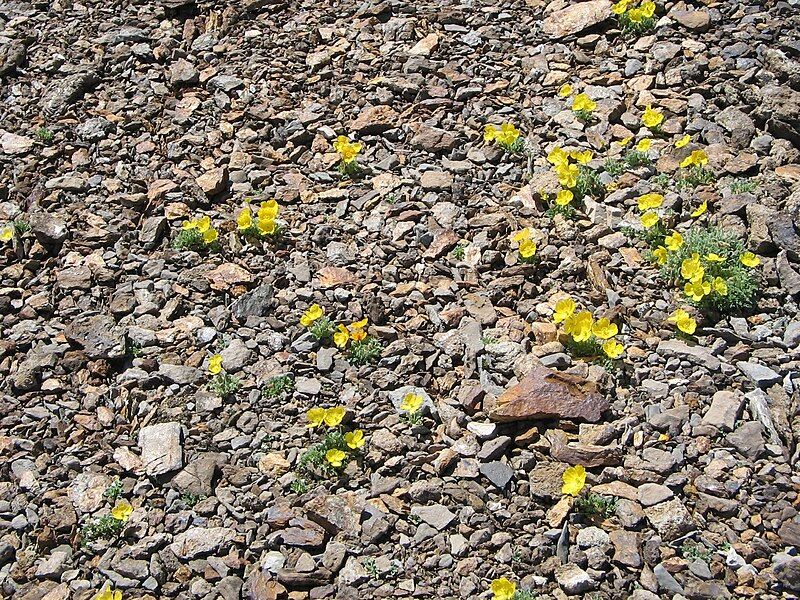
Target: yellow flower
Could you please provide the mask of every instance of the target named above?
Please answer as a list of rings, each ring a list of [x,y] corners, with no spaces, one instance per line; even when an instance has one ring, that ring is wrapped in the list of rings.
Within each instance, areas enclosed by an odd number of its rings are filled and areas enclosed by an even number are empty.
[[[198,227],[198,220],[196,219],[190,219],[192,220],[187,220],[182,223],[182,229],[185,230],[189,230],[194,229]]]
[[[628,7],[629,0],[621,0],[614,4],[611,9],[613,14],[617,15],[621,15],[625,13]]]
[[[727,259],[726,258],[715,253],[710,253],[705,256],[705,259],[709,262],[723,262]]]
[[[565,83],[559,88],[558,92],[558,96],[565,98],[573,94],[573,88],[569,83]]]
[[[681,162],[680,167],[685,168],[695,165],[701,167],[707,165],[709,160],[708,156],[705,151],[701,150],[695,150]]]
[[[196,220],[196,227],[201,233],[205,233],[207,231],[211,228],[211,218],[205,215]]]
[[[628,16],[632,22],[637,23],[641,22],[644,17],[642,10],[638,7],[627,12]]]
[[[367,335],[363,329],[356,329],[351,331],[351,337],[354,342],[359,342],[365,339]]]
[[[648,229],[652,227],[658,223],[660,219],[656,213],[652,211],[649,211],[640,216],[640,222],[644,228]]]
[[[553,319],[556,324],[566,320],[568,318],[573,315],[576,308],[576,304],[574,300],[568,297],[556,302]]]
[[[590,340],[592,333],[593,318],[589,311],[581,311],[580,313],[569,316],[564,323],[564,332],[572,336],[574,342],[580,342]]]
[[[506,578],[500,578],[492,581],[491,586],[491,590],[493,594],[493,600],[512,600],[516,592],[516,585]]]
[[[666,264],[667,260],[667,249],[663,246],[659,246],[651,252],[656,261],[658,265],[662,265]]]
[[[317,304],[313,304],[304,312],[300,319],[300,324],[305,327],[310,327],[317,319],[321,318],[324,314],[324,309]]]
[[[739,258],[740,262],[744,265],[750,268],[754,268],[760,264],[760,259],[753,253],[748,251],[742,254]]]
[[[635,149],[639,152],[645,153],[649,151],[651,147],[652,142],[651,138],[643,138],[638,142]]]
[[[557,193],[555,201],[556,205],[561,206],[565,206],[571,203],[574,197],[573,191],[562,189]]]
[[[272,199],[268,201],[262,202],[258,211],[258,216],[260,220],[271,220],[276,218],[278,214],[279,210],[279,206],[276,200]]]
[[[548,153],[547,158],[548,162],[557,167],[563,165],[567,165],[569,156],[566,151],[559,147],[555,147]]]
[[[122,600],[122,592],[118,590],[111,590],[110,584],[106,584],[103,589],[94,596],[92,600]]]
[[[679,149],[684,147],[690,143],[691,141],[691,137],[689,134],[685,134],[685,135],[675,142],[674,146]]]
[[[694,318],[691,317],[688,312],[683,309],[677,309],[668,319],[669,322],[675,323],[679,330],[690,335],[694,334],[697,324]]]
[[[325,458],[332,467],[338,468],[341,467],[343,462],[346,458],[347,454],[343,451],[338,449],[331,449],[326,452]]]
[[[597,106],[597,103],[591,99],[588,95],[584,93],[580,93],[573,98],[572,109],[574,111],[580,111],[591,112],[595,110]]]
[[[323,424],[326,414],[326,409],[318,407],[314,407],[307,411],[306,416],[308,421],[307,428],[315,428],[320,426]]]
[[[560,185],[565,188],[574,188],[577,184],[577,180],[579,173],[579,167],[575,164],[567,164],[556,167],[556,171]]]
[[[657,128],[664,121],[664,115],[660,110],[651,108],[651,105],[647,105],[642,117],[642,122],[647,128],[652,129]]]
[[[585,165],[589,163],[593,158],[593,154],[591,150],[587,150],[583,151],[570,151],[570,157],[575,160],[578,164]]]
[[[513,234],[512,239],[515,242],[521,242],[525,240],[530,239],[530,232],[529,228],[525,228],[518,231]]]
[[[586,475],[585,468],[581,465],[576,465],[565,470],[562,476],[563,481],[562,494],[567,494],[576,497],[585,486]]]
[[[347,344],[350,338],[350,333],[346,326],[342,324],[339,324],[336,332],[335,332],[333,337],[335,345],[340,348],[344,348]]]
[[[277,229],[277,224],[275,220],[271,219],[263,219],[259,217],[257,226],[259,231],[262,235],[271,235],[275,233]]]
[[[597,320],[592,326],[592,333],[598,338],[605,340],[610,339],[618,333],[618,328],[616,324],[610,322],[608,318],[603,317]]]
[[[707,210],[708,206],[708,205],[707,201],[703,201],[696,210],[691,213],[691,217],[696,218],[703,215]]]
[[[424,399],[419,395],[413,393],[409,393],[404,397],[400,407],[400,409],[410,414],[414,414],[420,410],[424,403]]]
[[[491,124],[486,124],[484,131],[484,142],[490,142],[496,139],[498,134],[498,130],[495,126]]]
[[[350,330],[357,329],[363,329],[367,326],[368,322],[368,318],[365,317],[358,321],[354,322],[352,322],[349,326]]]
[[[640,196],[637,200],[638,209],[641,211],[645,211],[661,207],[664,201],[664,196],[660,194],[651,192]]]
[[[717,277],[712,281],[712,286],[714,291],[721,296],[727,296],[728,292],[728,286],[725,280],[721,277]]]
[[[537,249],[537,245],[532,239],[526,239],[520,242],[519,249],[519,253],[522,258],[527,259],[532,258],[535,254]]]
[[[206,245],[211,244],[218,239],[218,233],[215,228],[211,227],[203,232],[203,240]]]
[[[623,354],[625,349],[624,345],[612,339],[603,343],[602,348],[607,357],[613,360],[619,358]]]
[[[6,242],[11,241],[14,235],[14,229],[13,225],[5,225],[0,231],[0,242]]]
[[[504,145],[509,146],[513,145],[520,136],[520,132],[512,123],[502,123],[500,132],[497,136],[498,142]]]
[[[344,436],[344,440],[348,447],[354,450],[358,449],[364,446],[365,440],[363,431],[359,429],[352,432],[346,433]]]
[[[119,500],[111,510],[111,516],[118,521],[127,522],[133,512],[133,508],[131,504],[124,500]]]
[[[628,145],[631,141],[633,139],[632,136],[628,136],[618,141],[618,144],[622,147],[624,147]]]
[[[217,375],[222,371],[222,367],[223,357],[219,354],[213,354],[209,359],[208,368],[208,372],[213,375]]]
[[[671,251],[675,251],[679,249],[684,243],[683,236],[677,231],[665,237],[665,244],[667,249]]]
[[[342,406],[337,406],[325,410],[324,421],[325,425],[329,427],[335,427],[339,425],[342,421],[346,413],[346,409]]]
[[[354,161],[362,149],[362,144],[357,142],[352,142],[345,136],[338,136],[333,145],[334,149],[340,156],[342,162],[346,164]]]
[[[237,217],[237,225],[239,230],[246,230],[252,227],[252,210],[248,207],[244,207],[239,213]]]
[[[650,18],[654,16],[656,7],[655,3],[651,0],[646,0],[642,2],[639,8],[641,10],[642,14],[645,18]]]
[[[681,266],[681,275],[683,278],[693,282],[701,280],[704,274],[704,269],[701,263],[700,258],[698,253],[693,253],[691,258],[683,259]]]
[[[687,282],[684,287],[684,294],[695,302],[701,301],[705,295],[708,295],[711,291],[711,282],[700,280]]]

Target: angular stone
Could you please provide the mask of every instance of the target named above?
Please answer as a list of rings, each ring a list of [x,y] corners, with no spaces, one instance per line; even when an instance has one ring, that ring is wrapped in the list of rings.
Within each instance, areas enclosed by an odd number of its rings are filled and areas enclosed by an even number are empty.
[[[714,426],[723,431],[733,431],[736,420],[741,413],[744,403],[744,396],[739,392],[720,390],[714,394],[711,405],[706,413],[703,417],[703,423]]]
[[[695,526],[691,516],[680,499],[675,498],[671,500],[648,507],[644,509],[646,516],[664,540],[668,542],[673,540],[694,529]]]
[[[440,531],[444,530],[452,521],[456,519],[456,515],[446,507],[440,504],[434,504],[429,506],[416,506],[411,509],[411,514],[417,516],[430,526]]]
[[[565,434],[557,430],[549,430],[546,435],[550,445],[550,455],[556,460],[574,465],[580,464],[585,467],[614,466],[621,464],[622,460],[622,450],[620,446],[603,446],[591,444],[575,443],[568,443],[568,439]]]
[[[765,389],[773,385],[782,381],[781,376],[770,368],[758,363],[743,361],[739,361],[735,365],[759,387]]]
[[[362,514],[365,508],[367,494],[363,492],[346,492],[341,494],[320,496],[309,500],[304,506],[308,518],[321,526],[332,536],[340,534],[347,538],[355,539],[360,535],[361,529],[360,523]]]
[[[611,10],[612,2],[608,0],[591,0],[575,3],[552,13],[542,21],[542,33],[552,39],[558,39],[579,33],[603,22],[612,16]]]
[[[499,489],[504,490],[513,477],[515,471],[506,463],[499,461],[493,461],[486,463],[481,463],[479,469],[480,473],[484,476],[494,485]]]
[[[609,536],[614,548],[613,561],[624,566],[632,568],[640,568],[643,563],[642,558],[639,552],[639,543],[637,534],[635,532],[622,530],[616,530],[611,532]]]
[[[35,141],[31,138],[22,136],[0,129],[0,148],[4,154],[11,155],[18,155],[27,154],[33,148]]]
[[[356,119],[351,122],[350,128],[360,135],[373,134],[378,134],[398,126],[398,121],[399,115],[393,108],[387,105],[369,106],[362,110]]]
[[[638,499],[642,506],[647,507],[652,506],[671,498],[675,495],[670,488],[656,483],[643,483],[638,489]]]
[[[549,500],[559,500],[562,496],[562,477],[565,469],[569,467],[569,464],[550,462],[539,462],[529,471],[529,482],[530,492],[532,496]]]
[[[567,595],[577,595],[597,588],[597,582],[585,571],[575,564],[565,564],[557,567],[555,573],[555,577],[558,584]]]
[[[765,447],[763,437],[763,428],[760,423],[751,421],[744,423],[735,431],[726,436],[727,442],[734,446],[740,453],[749,458],[754,460],[760,457],[764,453]]]
[[[557,418],[576,419],[597,423],[609,406],[609,401],[599,393],[597,384],[574,375],[563,373],[535,365],[520,383],[503,392],[497,399],[496,404],[489,414],[490,419],[499,422],[508,422],[524,420]]]
[[[180,559],[191,559],[201,555],[216,553],[227,544],[235,539],[236,535],[235,530],[225,527],[191,527],[175,537],[169,548]]]
[[[121,358],[125,355],[126,349],[125,332],[123,328],[119,327],[113,317],[106,315],[97,315],[84,320],[70,323],[64,330],[64,335],[70,343],[82,348],[87,357],[92,360],[101,359],[108,359],[112,360]]]
[[[180,469],[183,465],[182,426],[176,422],[168,422],[144,427],[139,432],[138,444],[141,449],[141,459],[147,474],[153,476],[159,475]]]
[[[707,349],[701,346],[694,344],[690,344],[678,339],[661,340],[657,347],[657,353],[669,356],[674,355],[680,358],[685,358],[691,362],[702,366],[712,371],[719,371],[722,362]]]
[[[227,187],[228,181],[228,171],[226,167],[217,167],[197,177],[195,180],[197,184],[203,191],[209,197],[219,194]]]

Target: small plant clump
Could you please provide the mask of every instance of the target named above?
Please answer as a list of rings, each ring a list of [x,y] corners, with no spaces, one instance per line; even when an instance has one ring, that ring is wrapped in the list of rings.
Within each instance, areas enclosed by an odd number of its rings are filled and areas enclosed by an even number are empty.
[[[318,341],[322,343],[327,343],[332,339],[334,328],[333,323],[324,315],[324,308],[317,304],[312,304],[300,317],[300,325],[308,329],[312,336]]]
[[[752,193],[758,189],[758,181],[755,179],[738,178],[730,182],[729,187],[730,191],[735,194]]]
[[[113,482],[107,487],[103,494],[107,498],[113,502],[115,502],[122,494],[123,488],[123,484],[119,478],[115,478]]]
[[[209,389],[218,396],[224,399],[236,393],[241,388],[241,383],[238,378],[225,372],[223,366],[223,359],[220,354],[216,354],[210,357],[208,365],[208,372],[212,377],[208,384]]]
[[[81,533],[81,544],[87,545],[101,539],[110,539],[119,535],[133,511],[132,505],[124,500],[117,500],[115,505],[110,512],[110,514],[95,519],[83,526]]]
[[[535,593],[528,590],[522,590],[518,589],[515,583],[504,577],[495,579],[491,582],[490,589],[493,595],[491,600],[534,600],[537,596]]]
[[[452,255],[454,259],[459,261],[465,259],[465,250],[467,244],[463,242],[459,242],[452,250]]]
[[[357,158],[362,149],[362,144],[359,142],[351,142],[347,136],[338,136],[333,145],[334,150],[339,154],[340,160],[338,169],[342,177],[346,177],[353,179],[361,172],[357,162]]]
[[[44,126],[39,126],[34,132],[34,136],[37,140],[43,144],[47,145],[51,144],[54,138],[53,132]]]
[[[279,235],[280,229],[277,219],[280,208],[276,200],[272,199],[261,203],[254,214],[253,208],[250,204],[246,204],[240,211],[237,216],[237,229],[240,235],[246,239],[251,240],[264,240],[274,238]]]
[[[184,221],[182,225],[182,229],[172,244],[176,250],[190,250],[198,252],[211,251],[218,249],[218,231],[213,227],[210,217],[204,215],[200,217]]]
[[[588,519],[606,519],[612,517],[616,510],[617,503],[616,499],[599,495],[591,492],[583,496],[577,497],[574,506],[578,512]]]
[[[590,311],[586,310],[576,312],[577,304],[571,297],[567,296],[558,300],[555,305],[553,320],[556,325],[562,324],[563,333],[566,337],[566,346],[575,357],[595,357],[601,355],[610,360],[615,360],[621,357],[625,351],[625,346],[614,338],[619,333],[618,326],[605,317],[595,320]]]
[[[537,249],[537,245],[532,238],[532,234],[530,228],[525,228],[512,234],[512,241],[518,244],[517,252],[519,261],[521,262],[530,264],[534,262]]]
[[[284,398],[291,394],[294,389],[294,380],[291,374],[286,374],[273,377],[268,381],[262,389],[262,396],[267,399]]]
[[[523,152],[524,148],[524,141],[519,130],[512,123],[502,123],[499,128],[491,124],[486,125],[484,131],[484,141],[488,143],[493,142],[510,154],[518,154]]]
[[[653,28],[655,24],[654,18],[656,6],[652,0],[620,0],[612,6],[612,11],[617,17],[619,23],[624,32],[639,34],[646,32]]]
[[[362,365],[376,361],[382,352],[382,347],[379,341],[375,338],[367,334],[366,329],[368,322],[367,317],[347,325],[339,324],[336,331],[333,336],[334,344],[339,348],[343,350],[348,349],[348,357],[351,362],[356,365]]]
[[[401,419],[408,424],[414,426],[420,424],[423,418],[422,411],[424,404],[424,399],[421,395],[413,393],[407,393],[404,397],[400,405],[401,415]]]
[[[693,151],[680,163],[681,171],[681,176],[677,184],[678,189],[693,188],[701,185],[705,185],[715,182],[714,172],[707,168],[709,160],[707,153],[703,150],[699,149]]]
[[[307,412],[308,428],[313,430],[323,426],[328,428],[321,442],[313,445],[301,456],[298,465],[298,471],[303,474],[314,476],[330,476],[344,467],[349,461],[358,456],[366,442],[364,432],[359,429],[348,432],[343,431],[341,425],[347,410],[342,406],[336,406],[328,409],[318,407],[312,408]]]

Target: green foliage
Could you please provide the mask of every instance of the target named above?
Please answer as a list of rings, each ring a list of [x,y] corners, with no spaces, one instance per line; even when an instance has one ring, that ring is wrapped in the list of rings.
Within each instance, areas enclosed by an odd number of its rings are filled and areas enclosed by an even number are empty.
[[[588,519],[609,518],[614,515],[618,501],[614,498],[602,496],[598,494],[590,493],[584,496],[580,496],[576,498],[574,506],[577,511]]]
[[[211,379],[208,385],[209,389],[221,398],[225,398],[233,394],[239,390],[241,386],[240,380],[234,376],[221,371]]]
[[[305,479],[298,477],[291,482],[289,486],[290,490],[295,493],[300,495],[304,494],[309,491],[309,486]]]
[[[594,116],[592,112],[584,109],[574,111],[576,118],[585,124],[587,124],[594,120]]]
[[[692,165],[687,168],[682,170],[682,175],[677,183],[677,187],[679,190],[691,187],[692,188],[702,185],[706,185],[714,182],[715,180],[713,172],[709,169],[696,165]]]
[[[577,342],[570,336],[567,342],[567,349],[571,356],[579,358],[584,357],[592,357],[599,356],[603,354],[601,345],[595,337],[593,337],[588,340]]]
[[[653,17],[645,17],[638,21],[633,21],[630,17],[627,12],[617,16],[620,26],[625,33],[632,34],[641,34],[649,31],[655,27],[655,21]]]
[[[123,528],[124,522],[115,518],[110,515],[105,515],[84,525],[81,531],[81,544],[86,545],[100,539],[110,539],[119,535]]]
[[[189,492],[185,492],[181,495],[180,499],[187,507],[192,508],[205,496]]]
[[[668,174],[664,173],[661,173],[651,177],[650,182],[661,190],[664,191],[668,189],[672,180]]]
[[[572,190],[575,201],[580,202],[584,197],[589,196],[598,199],[604,196],[605,192],[605,187],[600,180],[599,173],[593,169],[585,165],[580,165],[576,185]]]
[[[604,171],[613,177],[617,177],[625,171],[625,164],[621,159],[608,158],[605,162],[603,166]]]
[[[400,416],[401,420],[409,425],[414,426],[421,424],[423,417],[421,411],[415,412],[403,412]]]
[[[729,183],[729,187],[730,191],[735,194],[748,193],[754,193],[758,188],[758,182],[756,179],[738,178]]]
[[[338,170],[343,179],[346,178],[353,180],[357,178],[361,171],[361,169],[356,160],[351,160],[353,161],[347,162],[341,161],[338,166]]]
[[[383,348],[378,339],[372,336],[368,336],[362,340],[352,342],[349,349],[348,358],[351,363],[355,365],[361,365],[376,362],[380,356]]]
[[[545,213],[548,217],[552,218],[558,214],[562,215],[566,219],[572,219],[575,215],[575,209],[571,203],[563,206],[556,204],[554,200]]]
[[[41,126],[34,131],[34,135],[37,140],[45,145],[49,145],[54,140],[54,135],[52,131],[43,126]]]
[[[497,339],[489,335],[483,335],[481,339],[482,342],[484,346],[490,345],[498,343]]]
[[[282,398],[291,394],[294,389],[294,381],[291,374],[286,374],[271,378],[262,389],[262,397],[269,399]]]
[[[705,311],[712,309],[725,313],[737,312],[753,306],[760,284],[758,273],[739,262],[739,258],[746,250],[742,241],[733,234],[722,229],[714,227],[698,227],[690,230],[684,237],[684,243],[678,250],[668,253],[666,264],[662,266],[662,274],[667,280],[679,282],[681,287],[685,283],[680,274],[681,266],[684,260],[691,258],[694,253],[698,254],[705,271],[705,279],[723,278],[727,284],[728,290],[727,296],[723,296],[713,292],[707,295],[699,302],[687,301]],[[710,252],[726,258],[724,262],[712,262],[705,258]]]
[[[504,142],[500,140],[497,140],[497,144],[507,152],[511,154],[519,154],[523,153],[525,145],[524,140],[521,136],[516,138],[513,143],[509,144]]]
[[[19,219],[12,221],[12,225],[18,235],[22,235],[30,231],[31,227],[26,221]]]
[[[134,358],[141,356],[142,352],[142,347],[140,343],[132,340],[126,336],[125,355]]]
[[[189,229],[181,230],[173,242],[173,247],[177,250],[190,250],[198,252],[201,252],[208,247],[203,238],[203,234],[196,228],[194,229]]]
[[[102,494],[112,502],[114,502],[121,496],[123,488],[122,482],[119,478],[115,478],[115,479],[107,488]]]
[[[334,330],[332,322],[328,318],[323,316],[313,322],[313,323],[309,329],[309,331],[315,339],[321,342],[326,342],[331,340]]]
[[[454,259],[459,260],[463,260],[465,256],[466,243],[462,242],[459,242],[452,251],[452,255]]]
[[[629,168],[633,168],[641,166],[650,165],[652,162],[647,153],[632,149],[627,152],[624,159],[626,164]]]
[[[517,590],[511,600],[535,600],[539,597],[537,593],[527,590]]]
[[[713,550],[707,549],[703,544],[690,540],[686,540],[681,547],[681,553],[683,557],[689,560],[697,560],[697,559],[708,562],[713,554]]]
[[[312,445],[300,458],[298,465],[298,471],[304,474],[313,476],[320,472],[327,476],[335,473],[336,469],[329,464],[326,459],[326,454],[329,450],[336,449],[345,452],[346,456],[341,466],[344,467],[350,459],[352,451],[345,443],[344,436],[339,430],[328,431],[320,443]]]

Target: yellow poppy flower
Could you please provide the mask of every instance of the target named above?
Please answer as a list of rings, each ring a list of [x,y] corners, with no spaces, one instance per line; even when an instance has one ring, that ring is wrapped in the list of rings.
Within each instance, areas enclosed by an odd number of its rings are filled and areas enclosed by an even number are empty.
[[[660,110],[651,108],[651,105],[647,105],[642,117],[642,122],[647,128],[652,129],[657,128],[664,120],[664,115]]]
[[[659,222],[660,218],[654,211],[649,211],[640,216],[640,221],[642,225],[646,230],[654,226]]]
[[[194,229],[198,227],[198,220],[196,219],[190,219],[192,220],[187,220],[182,223],[182,229],[185,230],[189,230]]]
[[[355,160],[362,148],[361,143],[356,142],[352,142],[345,136],[338,136],[333,145],[334,149],[340,156],[342,162],[346,164]]]
[[[698,253],[693,253],[691,258],[684,259],[682,262],[680,271],[683,278],[693,282],[701,280],[704,275],[704,269],[701,263],[700,258]]]
[[[532,258],[535,254],[537,249],[537,245],[532,239],[526,239],[519,243],[519,253],[522,258],[527,259]]]
[[[340,348],[344,348],[347,344],[350,338],[350,333],[346,326],[342,324],[339,324],[336,332],[335,332],[333,337],[335,345]]]
[[[409,393],[405,395],[400,406],[400,409],[410,414],[414,414],[420,410],[424,403],[424,399],[419,395],[413,393]]]
[[[496,139],[498,133],[498,129],[492,124],[486,124],[484,131],[484,142],[490,142]]]
[[[259,217],[257,226],[259,231],[262,235],[271,235],[275,233],[277,229],[277,224],[275,220],[271,219],[263,219]]]
[[[653,257],[655,258],[658,265],[662,265],[666,264],[667,260],[667,250],[664,246],[660,246],[655,249],[652,252]]]
[[[701,167],[707,165],[709,160],[708,156],[705,151],[701,150],[695,150],[681,162],[680,166],[684,169],[693,165]]]
[[[565,83],[559,88],[558,92],[558,96],[565,98],[570,96],[573,92],[573,88],[569,83]]]
[[[118,521],[127,522],[133,512],[133,508],[131,504],[124,500],[119,500],[111,510],[111,516]]]
[[[617,142],[621,147],[625,147],[626,146],[631,142],[633,138],[632,136],[629,136],[622,139]]]
[[[566,151],[559,147],[555,147],[548,153],[547,158],[548,162],[557,167],[561,165],[566,165],[568,162],[569,156]]]
[[[212,224],[211,223],[211,218],[205,215],[196,220],[196,225],[197,229],[202,233],[204,233],[210,229]]]
[[[760,264],[760,259],[753,253],[748,251],[742,254],[739,258],[740,262],[744,265],[750,268],[754,268]]]
[[[625,13],[628,8],[629,0],[620,0],[616,3],[611,8],[613,14],[617,15],[621,15]]]
[[[555,323],[560,323],[564,321],[573,314],[576,308],[576,304],[574,300],[568,297],[556,302],[553,319]]]
[[[651,18],[654,16],[656,7],[655,3],[651,0],[646,0],[642,2],[639,8],[641,10],[643,17],[647,18]]]
[[[276,200],[272,199],[271,200],[263,202],[261,204],[258,211],[258,216],[260,220],[269,220],[274,219],[277,217],[279,210],[279,206]]]
[[[613,360],[619,358],[623,354],[625,349],[623,345],[615,340],[611,339],[602,344],[602,349],[605,354],[609,358]]]
[[[561,206],[565,206],[571,203],[574,197],[573,191],[562,189],[557,193],[555,201],[556,205]]]
[[[106,584],[103,589],[94,596],[92,600],[122,600],[122,592],[119,590],[112,590],[109,584]]]
[[[218,231],[212,227],[203,232],[203,240],[205,244],[210,245],[218,239]]]
[[[342,421],[346,413],[346,409],[342,406],[337,406],[325,410],[324,421],[326,426],[331,427],[335,427],[339,425]]]
[[[352,432],[349,432],[344,435],[344,440],[348,447],[354,450],[358,449],[364,446],[365,442],[365,439],[363,431],[359,429]]]
[[[640,8],[635,8],[630,10],[627,14],[630,20],[635,23],[638,23],[642,21],[644,17],[643,12]]]
[[[367,334],[363,329],[356,329],[351,331],[351,339],[355,342],[360,342],[366,338]]]
[[[516,592],[516,585],[506,578],[500,578],[492,581],[491,586],[491,590],[493,594],[493,600],[512,600]]]
[[[219,354],[213,354],[209,359],[208,368],[208,372],[213,375],[217,375],[222,371],[222,367],[223,357]]]
[[[237,226],[239,230],[246,230],[252,227],[252,210],[248,207],[244,207],[239,213],[237,217]]]
[[[303,314],[300,319],[300,324],[305,327],[310,327],[317,319],[321,318],[324,314],[324,309],[316,303],[310,306]]]
[[[674,146],[679,149],[684,147],[690,143],[691,141],[691,137],[689,134],[685,134],[684,136],[679,139],[675,142]]]
[[[512,239],[515,242],[521,242],[525,240],[530,239],[530,232],[529,228],[525,228],[518,231],[513,234]]]
[[[560,185],[565,188],[574,188],[577,184],[577,180],[579,173],[579,167],[575,164],[570,164],[566,165],[557,166],[556,171]]]
[[[610,339],[618,333],[618,328],[616,324],[610,322],[608,318],[603,317],[597,320],[592,326],[592,333],[598,338],[605,340]]]
[[[686,283],[684,287],[684,294],[695,302],[699,302],[707,295],[711,292],[712,284],[704,280],[698,280],[696,281],[691,281]]]
[[[665,245],[668,250],[673,251],[677,250],[684,244],[684,240],[682,236],[679,232],[675,231],[670,235],[665,236]]]
[[[726,258],[715,253],[710,253],[705,256],[705,259],[709,262],[723,262],[727,259]]]
[[[581,311],[580,313],[572,315],[565,320],[564,325],[564,331],[573,338],[574,342],[582,342],[591,339],[593,319],[590,311]]]
[[[497,136],[497,141],[501,144],[507,146],[513,145],[520,136],[520,132],[512,123],[503,123],[501,126],[500,132]]]
[[[691,217],[696,218],[701,216],[707,211],[708,205],[707,201],[703,201],[698,207],[696,210],[691,213]]]
[[[638,142],[635,149],[639,152],[645,153],[649,151],[651,147],[652,142],[651,138],[643,138]]]
[[[582,93],[575,96],[573,100],[572,107],[572,111],[580,111],[591,112],[595,110],[598,104],[590,98],[586,93]]]
[[[661,207],[664,201],[664,195],[652,192],[640,196],[637,200],[637,206],[640,211],[645,211]]]
[[[562,488],[562,494],[574,496],[577,496],[584,487],[585,486],[586,476],[585,468],[581,465],[577,465],[567,468],[564,472],[562,476],[563,483]]]
[[[668,319],[669,322],[675,323],[679,330],[689,335],[693,335],[696,329],[697,324],[694,318],[691,317],[688,312],[683,309],[677,309]]]
[[[727,296],[728,292],[728,287],[727,283],[724,279],[720,277],[716,277],[712,282],[712,286],[714,291],[721,296]]]
[[[14,229],[13,225],[5,225],[0,231],[0,242],[6,242],[11,241],[14,235]]]
[[[323,424],[326,414],[325,408],[315,407],[308,410],[306,414],[306,417],[308,421],[307,428],[315,428],[320,426]]]
[[[331,449],[326,452],[325,457],[328,463],[333,467],[338,468],[342,466],[343,462],[347,456],[345,452],[341,450],[337,449]]]

